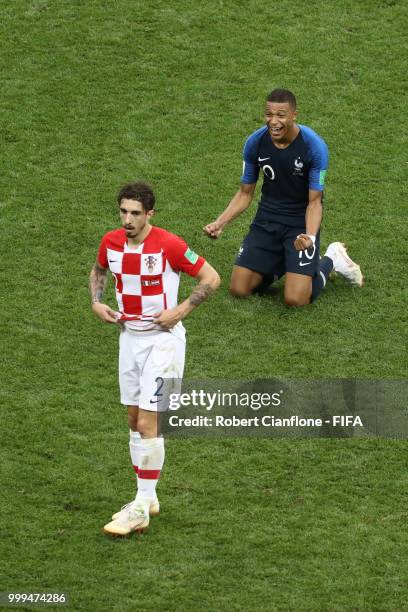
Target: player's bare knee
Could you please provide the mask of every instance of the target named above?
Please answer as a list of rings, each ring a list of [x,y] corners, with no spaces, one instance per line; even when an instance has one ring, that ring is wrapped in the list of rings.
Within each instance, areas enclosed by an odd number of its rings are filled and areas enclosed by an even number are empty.
[[[158,433],[159,413],[154,412],[140,411],[139,413],[137,425],[138,426],[138,430],[142,438],[150,438],[157,437]]]
[[[231,283],[229,290],[230,294],[235,297],[245,297],[249,296],[253,292],[247,288],[243,286],[237,285]]]
[[[139,419],[138,424],[138,430],[142,438],[152,438],[157,437],[158,433],[157,427],[157,423],[152,424],[147,420],[143,419]]]
[[[138,431],[138,419],[137,414],[130,412],[128,412],[128,423],[129,429],[131,429],[133,431]]]
[[[302,296],[303,295],[289,294],[285,294],[284,298],[285,304],[286,306],[293,307],[299,307],[304,306],[310,304],[310,297]]]

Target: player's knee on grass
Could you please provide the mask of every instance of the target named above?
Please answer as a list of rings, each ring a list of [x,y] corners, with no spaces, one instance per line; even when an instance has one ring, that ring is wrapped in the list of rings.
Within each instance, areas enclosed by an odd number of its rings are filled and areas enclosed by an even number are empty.
[[[234,297],[246,297],[252,294],[254,290],[262,281],[262,275],[254,271],[238,266],[234,266],[231,278],[229,290]]]
[[[231,283],[229,288],[230,294],[234,296],[235,297],[246,297],[252,294],[252,290],[248,289],[247,287]]]
[[[311,300],[311,294],[302,292],[297,292],[292,290],[292,291],[285,292],[284,296],[284,300],[286,305],[292,307],[299,307],[304,306],[310,304]]]
[[[312,277],[291,273],[287,273],[286,276],[284,294],[284,301],[287,306],[296,307],[304,306],[310,304],[312,293]]]

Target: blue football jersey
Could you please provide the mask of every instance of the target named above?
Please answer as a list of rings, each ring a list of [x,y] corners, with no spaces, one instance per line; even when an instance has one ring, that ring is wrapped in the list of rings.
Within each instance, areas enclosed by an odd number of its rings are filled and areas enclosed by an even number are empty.
[[[303,225],[305,221],[305,213],[308,202],[308,195],[309,189],[323,191],[328,164],[328,149],[324,140],[309,127],[298,124],[299,133],[289,146],[285,148],[278,148],[273,142],[266,126],[262,127],[249,136],[244,146],[242,183],[256,183],[261,171],[263,176],[262,194],[259,204],[259,216],[289,225]]]

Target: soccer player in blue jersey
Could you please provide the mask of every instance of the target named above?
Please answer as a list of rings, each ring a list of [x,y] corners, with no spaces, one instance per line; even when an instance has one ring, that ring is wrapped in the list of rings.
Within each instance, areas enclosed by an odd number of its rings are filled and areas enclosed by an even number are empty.
[[[246,141],[243,154],[244,160],[240,188],[224,211],[216,221],[205,226],[204,233],[213,238],[218,238],[226,225],[247,209],[253,198],[259,173],[263,175],[262,193],[256,215],[238,253],[231,276],[230,291],[234,296],[246,296],[265,287],[275,279],[285,275],[284,299],[286,304],[292,306],[304,306],[316,299],[324,287],[329,274],[333,269],[353,284],[361,286],[363,282],[360,267],[350,259],[343,244],[338,241],[330,244],[324,256],[320,258],[320,230],[324,184],[328,165],[328,148],[323,139],[310,128],[296,123],[296,99],[293,93],[284,89],[274,89],[267,98],[265,112],[265,125],[253,133]]]

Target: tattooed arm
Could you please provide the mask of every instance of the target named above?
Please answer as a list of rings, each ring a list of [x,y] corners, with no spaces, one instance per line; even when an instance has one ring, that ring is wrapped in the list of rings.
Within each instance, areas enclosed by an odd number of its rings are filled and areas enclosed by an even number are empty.
[[[101,303],[106,285],[108,270],[104,268],[96,261],[90,273],[89,286],[92,304],[92,310],[101,320],[107,323],[117,323],[115,316],[115,312],[110,309],[110,307],[105,304]]]
[[[165,329],[169,329],[175,326],[178,322],[186,317],[193,309],[204,301],[217,289],[220,284],[220,277],[214,268],[206,261],[196,277],[200,282],[195,288],[187,300],[186,300],[174,308],[163,311],[154,321],[159,324]]]

